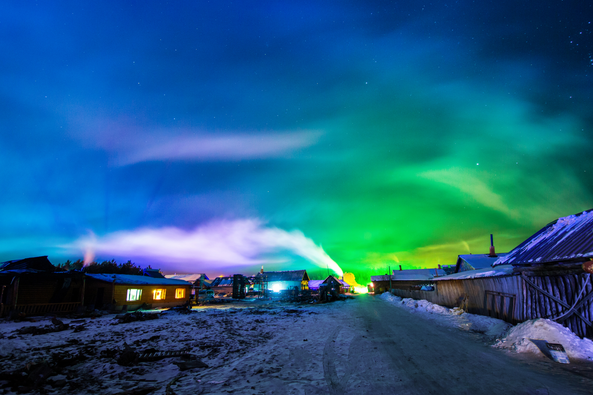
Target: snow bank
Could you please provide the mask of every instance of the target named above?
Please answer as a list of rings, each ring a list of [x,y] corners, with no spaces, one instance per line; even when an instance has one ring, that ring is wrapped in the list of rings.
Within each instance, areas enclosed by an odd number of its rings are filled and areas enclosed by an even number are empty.
[[[524,322],[510,329],[507,334],[503,339],[498,341],[494,347],[506,349],[521,353],[531,352],[536,354],[541,353],[540,349],[529,339],[546,341],[549,343],[559,343],[564,347],[570,359],[593,360],[593,341],[586,339],[581,339],[575,334],[567,328],[553,321],[546,319],[537,319]]]
[[[485,316],[466,313],[458,307],[451,309],[435,304],[425,300],[417,300],[409,298],[402,299],[387,292],[381,295],[380,298],[397,306],[407,308],[411,311],[423,314],[428,318],[435,320],[442,325],[456,327],[460,329],[475,332],[482,333],[492,337],[500,337],[511,325],[501,320]]]
[[[550,343],[558,343],[563,345],[570,359],[593,360],[593,342],[589,339],[581,339],[567,328],[553,321],[546,319],[537,319],[524,322],[514,327],[510,324],[504,321],[490,317],[466,313],[458,307],[450,309],[432,303],[425,300],[417,300],[395,296],[387,292],[382,294],[380,298],[396,306],[407,308],[413,312],[417,312],[434,321],[446,326],[452,326],[464,330],[481,333],[494,338],[498,338],[496,343],[493,347],[504,349],[519,353],[530,353],[541,354],[540,348],[531,340],[538,340]]]

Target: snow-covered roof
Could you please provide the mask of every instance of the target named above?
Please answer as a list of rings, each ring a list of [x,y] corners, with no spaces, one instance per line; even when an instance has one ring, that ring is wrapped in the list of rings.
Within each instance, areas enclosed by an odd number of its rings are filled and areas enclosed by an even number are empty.
[[[581,258],[593,257],[593,210],[590,210],[557,219],[544,227],[515,248],[507,255],[498,259],[492,266],[507,264],[519,266],[524,266],[536,263],[548,263],[571,260],[585,260]]]
[[[508,255],[508,253],[499,253],[498,256],[490,257],[489,254],[467,254],[458,256],[458,265],[462,259],[464,261],[476,270],[486,268],[492,267],[492,264],[502,257]]]
[[[48,259],[48,256],[40,256],[38,257],[34,257],[22,259],[8,261],[0,263],[0,271],[8,271],[24,273],[25,272],[53,272],[55,268]]]
[[[437,281],[455,280],[466,279],[478,278],[493,277],[509,275],[513,274],[513,265],[500,265],[495,267],[489,267],[481,269],[475,270],[471,270],[455,273],[441,277],[435,278],[432,280]]]
[[[433,269],[422,269],[400,270],[394,270],[392,276],[387,275],[371,276],[371,281],[389,281],[391,278],[391,281],[426,281],[431,280],[436,277],[446,276],[445,270],[435,268]]]
[[[217,277],[213,280],[212,281],[211,285],[212,287],[221,286],[232,286],[233,284],[233,277],[231,276],[227,276],[225,277]]]
[[[269,271],[261,273],[256,276],[263,276],[267,282],[280,281],[308,281],[309,279],[308,274],[307,276],[306,270],[295,270],[291,271]]]
[[[203,277],[205,280],[209,280],[207,276],[204,274],[197,273],[187,274],[180,274],[174,273],[176,274],[169,274],[165,275],[165,277],[171,279],[175,279],[187,281],[193,283],[198,279]]]
[[[190,284],[187,281],[163,278],[154,278],[146,276],[135,275],[115,274],[94,274],[86,273],[86,275],[100,281],[111,282],[115,280],[115,284],[144,285],[173,285],[186,286]]]

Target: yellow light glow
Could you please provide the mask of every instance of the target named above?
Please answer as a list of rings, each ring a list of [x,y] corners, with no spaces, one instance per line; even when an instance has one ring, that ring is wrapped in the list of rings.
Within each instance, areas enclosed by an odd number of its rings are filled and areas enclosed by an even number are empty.
[[[176,289],[175,298],[177,299],[181,299],[185,298],[185,288],[178,288]]]
[[[153,300],[161,300],[165,299],[165,289],[157,289],[153,290]]]
[[[366,287],[354,287],[355,292],[361,294],[369,293],[368,292],[368,288]]]

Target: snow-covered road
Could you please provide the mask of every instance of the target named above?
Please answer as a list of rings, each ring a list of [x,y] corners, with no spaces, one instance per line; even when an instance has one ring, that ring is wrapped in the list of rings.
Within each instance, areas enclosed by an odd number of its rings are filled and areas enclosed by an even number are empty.
[[[454,318],[395,305],[378,296],[361,295],[347,301],[320,305],[301,305],[253,303],[242,308],[196,309],[190,314],[168,313],[155,320],[116,324],[113,315],[87,321],[85,330],[77,333],[72,330],[36,335],[17,333],[20,327],[45,325],[49,322],[27,323],[0,322],[0,371],[12,370],[28,375],[27,365],[47,363],[49,379],[38,381],[32,392],[53,394],[70,393],[134,394],[374,394],[590,394],[593,387],[592,362],[585,361],[562,365],[536,354],[520,355],[492,347],[496,339],[470,330]],[[126,366],[118,364],[124,341],[140,353],[152,350],[186,350],[207,364],[207,368],[179,369],[179,358],[167,358],[156,361],[136,361]],[[12,383],[3,383],[0,393],[18,392]],[[32,384],[23,377],[21,391]]]

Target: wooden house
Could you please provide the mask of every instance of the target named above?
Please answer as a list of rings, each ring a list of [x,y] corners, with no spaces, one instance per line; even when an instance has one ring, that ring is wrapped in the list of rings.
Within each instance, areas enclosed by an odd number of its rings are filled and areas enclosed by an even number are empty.
[[[191,284],[187,281],[162,278],[154,278],[149,276],[114,274],[86,274],[85,305],[99,309],[134,310],[144,305],[149,308],[181,306],[189,301]]]
[[[220,276],[213,279],[211,285],[210,283],[210,288],[215,294],[222,295],[222,294],[231,295],[233,291],[233,276]]]
[[[371,276],[372,285],[371,286],[371,292],[380,293],[388,291],[392,289],[413,290],[420,289],[424,286],[432,286],[434,278],[445,276],[446,274],[444,270],[439,268],[429,269],[417,269],[403,270],[400,265],[400,270],[394,270],[392,275],[387,275]]]
[[[567,327],[579,336],[593,338],[593,280],[591,279],[593,266],[593,209],[558,219],[545,226],[506,255],[500,257],[489,267],[477,270],[466,271],[431,279],[435,289],[431,291],[394,286],[392,291],[395,295],[417,299],[425,299],[433,303],[449,307],[462,305],[466,311],[476,314],[488,315],[513,323],[539,318],[551,319]]]
[[[306,270],[295,270],[291,271],[273,271],[261,272],[255,277],[256,284],[259,284],[260,289],[266,293],[270,292],[277,293],[292,290],[303,291],[309,289],[309,282],[310,280]]]
[[[51,313],[72,313],[82,306],[85,286],[84,276],[79,272],[60,272],[52,265],[47,256],[41,256],[0,263],[0,316],[5,316],[12,312],[30,316]]]

